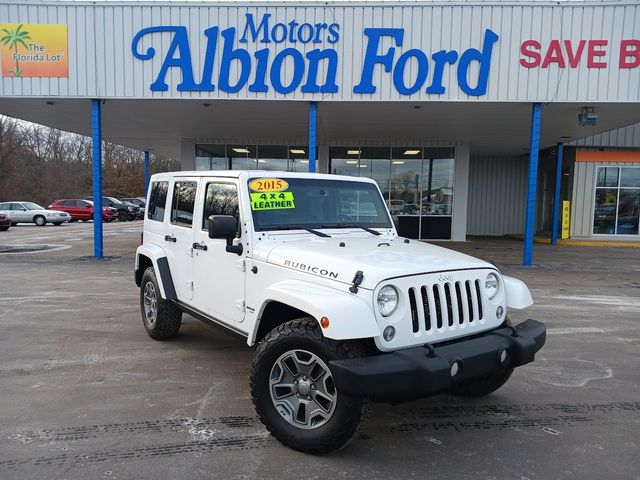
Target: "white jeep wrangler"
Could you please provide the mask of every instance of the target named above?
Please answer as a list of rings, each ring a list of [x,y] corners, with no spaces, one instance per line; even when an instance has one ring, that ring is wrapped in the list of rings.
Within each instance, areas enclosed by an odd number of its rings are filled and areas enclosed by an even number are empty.
[[[153,174],[149,190],[142,245],[136,251],[135,280],[140,289],[140,305],[144,326],[151,337],[161,341],[178,335],[183,311],[200,320],[225,327],[247,338],[247,345],[256,346],[250,376],[251,395],[259,417],[273,436],[289,447],[308,453],[326,453],[347,444],[363,421],[370,401],[405,401],[443,392],[476,396],[489,394],[504,385],[515,367],[529,363],[545,341],[545,325],[532,319],[513,327],[507,318],[507,307],[523,308],[533,304],[528,288],[520,281],[503,275],[491,264],[447,249],[400,237],[374,180],[330,175],[275,172],[216,171]]]

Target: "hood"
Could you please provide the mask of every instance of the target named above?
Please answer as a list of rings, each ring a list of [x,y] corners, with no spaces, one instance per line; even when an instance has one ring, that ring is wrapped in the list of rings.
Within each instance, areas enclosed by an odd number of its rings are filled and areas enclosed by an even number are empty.
[[[330,238],[320,238],[312,234],[276,235],[265,241],[259,241],[253,253],[256,258],[270,263],[317,276],[351,284],[357,271],[362,271],[364,276],[361,286],[371,290],[382,280],[394,277],[434,272],[476,268],[494,268],[491,264],[467,255],[427,243],[397,237],[393,238],[356,233],[347,235],[337,235]]]

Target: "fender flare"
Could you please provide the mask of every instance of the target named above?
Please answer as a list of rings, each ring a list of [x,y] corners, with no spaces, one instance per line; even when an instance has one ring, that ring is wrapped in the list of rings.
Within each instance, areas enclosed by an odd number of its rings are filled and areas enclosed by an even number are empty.
[[[505,287],[506,303],[508,308],[521,309],[527,308],[534,303],[530,292],[526,284],[520,280],[509,276],[503,276],[503,279]]]
[[[135,266],[135,271],[139,271],[140,260],[140,256],[144,256],[150,259],[154,268],[160,291],[161,297],[166,300],[177,300],[177,297],[166,254],[161,247],[154,245],[141,245],[136,249]]]
[[[308,313],[320,323],[321,317],[328,317],[330,327],[321,329],[324,336],[336,340],[345,340],[376,337],[380,335],[380,331],[371,307],[366,298],[372,294],[370,290],[361,289],[358,295],[327,287],[322,285],[298,280],[284,280],[269,286],[263,291],[258,303],[260,307],[258,319],[248,337],[248,344],[252,345],[255,340],[263,313],[269,302],[277,301]]]

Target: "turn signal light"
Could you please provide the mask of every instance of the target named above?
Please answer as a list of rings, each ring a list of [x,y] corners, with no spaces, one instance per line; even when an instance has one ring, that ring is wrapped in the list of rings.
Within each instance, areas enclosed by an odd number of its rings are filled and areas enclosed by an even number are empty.
[[[329,319],[326,317],[322,317],[321,320],[321,326],[324,330],[325,329],[329,327]]]

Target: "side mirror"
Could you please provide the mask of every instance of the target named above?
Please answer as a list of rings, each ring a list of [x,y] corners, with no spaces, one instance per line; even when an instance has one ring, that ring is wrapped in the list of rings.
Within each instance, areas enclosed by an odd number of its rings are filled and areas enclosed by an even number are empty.
[[[234,245],[232,243],[237,234],[238,228],[238,223],[235,217],[228,215],[213,215],[208,218],[208,236],[213,239],[220,238],[226,239],[226,252],[242,255],[243,249],[242,244]]]

